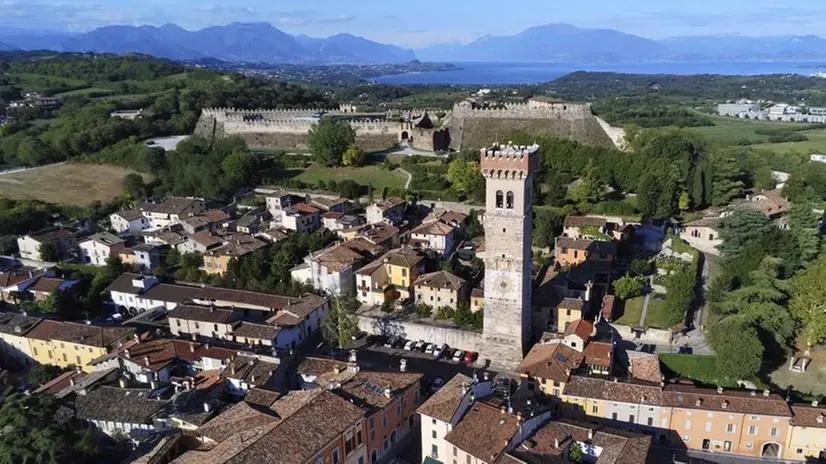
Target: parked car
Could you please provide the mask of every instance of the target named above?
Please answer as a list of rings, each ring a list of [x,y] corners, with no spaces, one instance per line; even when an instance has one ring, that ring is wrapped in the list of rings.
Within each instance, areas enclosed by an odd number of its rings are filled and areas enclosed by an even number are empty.
[[[441,377],[437,377],[431,382],[430,389],[433,393],[437,391],[444,385],[444,381]]]
[[[681,354],[693,354],[693,348],[690,346],[680,346],[678,352]]]
[[[392,348],[401,349],[405,346],[406,342],[405,338],[398,337],[392,346]]]
[[[455,363],[459,363],[463,360],[464,356],[464,352],[460,350],[457,350],[453,353],[452,360]]]
[[[387,338],[384,344],[384,347],[388,348],[392,348],[397,344],[397,340],[396,337],[390,336],[392,337]]]
[[[421,340],[417,341],[416,340],[413,344],[412,350],[415,351],[421,351],[422,346],[423,348],[424,342]]]
[[[411,351],[414,349],[415,342],[409,340],[405,343],[404,348],[404,350]]]
[[[433,354],[436,347],[435,344],[431,343],[427,343],[424,351],[425,353],[431,355]]]
[[[442,355],[446,353],[447,349],[447,346],[448,345],[444,344],[440,346],[436,346],[433,352],[433,356],[434,355],[436,359],[439,359]]]
[[[466,352],[462,361],[463,364],[468,365],[472,364],[476,359],[477,355],[475,352],[469,351],[467,352]]]

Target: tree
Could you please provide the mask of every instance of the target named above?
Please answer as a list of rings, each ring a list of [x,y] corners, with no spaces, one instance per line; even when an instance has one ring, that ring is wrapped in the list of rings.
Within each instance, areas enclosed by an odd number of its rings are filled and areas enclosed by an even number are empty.
[[[38,306],[41,312],[48,314],[64,316],[69,315],[76,306],[72,297],[68,292],[57,289],[50,291],[48,296],[38,303]]]
[[[720,239],[724,241],[718,247],[724,259],[731,260],[742,252],[745,248],[754,243],[761,241],[771,230],[774,227],[769,219],[762,213],[753,209],[747,208],[741,208],[736,210],[722,221],[720,233]]]
[[[536,217],[534,226],[533,239],[534,245],[541,248],[552,247],[554,243],[554,238],[558,235],[557,233],[562,227],[562,218],[554,211],[536,209],[535,212]]]
[[[582,448],[579,442],[575,440],[571,440],[568,452],[568,458],[572,464],[581,464],[584,457],[584,452],[583,454]]]
[[[347,149],[342,156],[342,164],[345,166],[360,166],[364,164],[365,160],[364,154],[362,150],[355,144],[351,144]]]
[[[53,379],[62,373],[66,371],[66,369],[53,365],[43,364],[35,364],[29,371],[27,375],[28,381],[36,385],[41,385]]]
[[[241,151],[240,150],[232,153],[223,159],[221,165],[221,169],[224,175],[223,180],[227,191],[231,192],[242,186],[252,184],[256,172],[258,168],[258,157],[245,150]]]
[[[757,331],[749,322],[737,320],[729,320],[716,323],[708,333],[708,339],[717,356],[717,370],[723,377],[736,380],[753,378],[758,372],[761,366],[764,348]]]
[[[695,170],[692,188],[691,200],[694,206],[694,208],[698,210],[706,206],[705,191],[705,183],[704,179],[705,173],[703,169],[705,163],[703,163]]]
[[[136,173],[130,173],[123,178],[122,185],[123,191],[129,195],[133,200],[141,200],[147,196],[147,187],[142,176]]]
[[[316,160],[320,163],[327,166],[336,166],[341,163],[343,154],[347,151],[349,147],[355,143],[355,131],[350,124],[345,121],[330,119],[322,119],[320,122],[312,127],[309,132],[308,144],[311,151],[316,157]]]
[[[47,163],[52,161],[54,157],[51,147],[46,144],[38,138],[27,136],[21,140],[17,148],[17,156],[24,164],[31,166],[36,166]]]
[[[716,206],[721,206],[729,204],[733,199],[741,195],[745,183],[742,181],[743,173],[737,160],[724,153],[711,157],[712,171],[712,188],[711,205]]]
[[[438,307],[435,318],[438,320],[447,320],[453,318],[454,310],[446,306]]]
[[[433,312],[433,308],[425,303],[418,303],[416,310],[417,317],[422,318],[430,318]]]
[[[452,316],[454,324],[460,327],[468,327],[472,325],[472,313],[470,309],[469,301],[464,300],[458,302]]]
[[[797,273],[791,280],[789,311],[799,324],[801,335],[801,340],[808,350],[826,338],[826,255],[821,255],[817,260]]]
[[[547,177],[545,184],[547,187],[544,197],[544,204],[551,206],[561,206],[565,204],[568,192],[566,178],[555,171],[550,171]],[[542,190],[537,186],[534,190],[535,193],[539,194]]]
[[[633,277],[629,275],[626,275],[613,281],[614,294],[621,300],[627,300],[642,295],[643,283],[639,277]]]
[[[820,248],[819,218],[813,211],[814,205],[808,202],[794,203],[789,216],[789,230],[797,243],[800,254],[801,261],[805,262],[809,262],[817,255]]]
[[[39,248],[40,258],[41,261],[52,262],[58,262],[62,261],[61,255],[57,247],[51,242],[45,242],[40,244]]]
[[[697,262],[696,260],[691,263],[684,263],[674,268],[672,274],[667,277],[665,281],[665,285],[668,297],[664,306],[669,317],[668,322],[669,325],[675,325],[684,320],[686,313],[691,307],[694,301],[696,294]]]
[[[337,297],[330,298],[330,309],[322,321],[321,325],[323,338],[329,343],[340,348],[350,342],[351,338],[359,331],[358,324],[358,319],[355,313],[359,306],[358,301],[351,297]]]
[[[690,201],[689,196],[687,191],[683,191],[679,196],[678,205],[681,213],[684,214],[690,207]]]
[[[467,160],[462,157],[457,157],[449,163],[447,174],[447,178],[456,192],[465,193],[471,192],[475,186],[477,177],[481,177],[479,166],[477,162]]]

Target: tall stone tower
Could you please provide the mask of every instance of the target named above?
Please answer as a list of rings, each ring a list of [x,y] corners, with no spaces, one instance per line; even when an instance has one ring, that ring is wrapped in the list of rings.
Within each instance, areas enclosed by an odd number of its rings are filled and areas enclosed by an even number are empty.
[[[483,334],[486,356],[498,364],[514,367],[522,360],[531,331],[532,251],[532,190],[533,176],[538,166],[539,159],[538,146],[517,146],[507,145],[482,149],[480,168],[486,180],[486,206],[484,220],[485,234],[484,325]]]

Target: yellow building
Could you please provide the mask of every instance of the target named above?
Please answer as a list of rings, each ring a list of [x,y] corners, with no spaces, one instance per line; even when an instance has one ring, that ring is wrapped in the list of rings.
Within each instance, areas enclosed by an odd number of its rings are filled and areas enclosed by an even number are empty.
[[[4,367],[8,368],[13,367],[22,368],[34,363],[34,358],[31,352],[31,346],[29,341],[26,337],[27,333],[37,325],[41,320],[40,318],[11,313],[0,313],[0,354],[3,360],[7,363]]]
[[[134,329],[128,328],[95,326],[78,323],[44,320],[32,329],[27,336],[30,342],[33,358],[43,364],[50,364],[62,367],[77,366],[88,372],[94,371],[94,367],[87,364],[93,360],[107,353],[121,342],[125,341],[134,335]]]
[[[209,251],[203,255],[204,264],[202,269],[208,274],[215,275],[222,275],[227,271],[230,261],[234,258],[240,258],[257,250],[267,247],[269,244],[250,235],[241,233],[230,237],[227,240],[222,246]]]
[[[357,273],[357,298],[361,303],[371,305],[380,305],[387,301],[406,300],[411,297],[411,286],[424,271],[424,260],[422,255],[410,248],[400,248],[389,252],[373,262],[362,268]]]
[[[783,458],[808,462],[826,462],[826,408],[819,406],[817,402],[813,402],[812,405],[792,405],[791,408],[794,415],[791,425],[788,443],[784,450]]]
[[[577,320],[583,319],[583,310],[584,304],[583,300],[576,298],[564,298],[555,309],[555,315],[554,319],[558,333],[564,333],[570,324]]]

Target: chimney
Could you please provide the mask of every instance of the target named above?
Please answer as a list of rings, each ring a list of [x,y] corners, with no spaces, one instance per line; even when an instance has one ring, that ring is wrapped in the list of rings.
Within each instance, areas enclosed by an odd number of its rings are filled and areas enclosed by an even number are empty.
[[[471,403],[475,402],[476,398],[475,394],[471,392],[470,396],[469,397]]]
[[[127,349],[125,350],[124,351],[124,357],[128,359],[130,359],[131,358],[130,353],[131,352]]]
[[[392,390],[389,388],[385,388],[384,391],[384,396],[387,398],[391,398],[392,396]]]
[[[340,374],[342,370],[340,366],[334,366],[333,371],[336,375]]]
[[[155,390],[157,387],[157,382],[153,379],[154,380],[150,380],[149,384],[150,388],[150,390]]]
[[[505,414],[507,411],[506,407],[503,404],[500,409],[500,413],[503,414]]]
[[[358,361],[357,355],[357,351],[355,349],[351,349],[349,352],[349,361],[354,363]]]
[[[817,418],[817,422],[819,423],[823,423],[824,421],[824,415],[822,412]]]
[[[717,392],[718,394],[722,394],[723,392],[723,388],[722,386],[718,386],[717,388]]]
[[[400,361],[400,372],[406,372],[407,368],[407,360],[403,358]]]
[[[489,381],[489,377],[490,378],[489,372],[484,372],[483,375],[483,377],[485,381]]]
[[[203,408],[205,412],[210,412],[211,410],[211,406],[209,402],[204,402],[203,404]]]
[[[468,393],[469,388],[468,384],[464,383],[463,383],[462,388],[462,392],[463,396]]]
[[[69,382],[71,386],[74,386],[75,385],[75,381],[74,377],[70,377]]]
[[[750,396],[752,396],[752,397],[756,396],[756,392],[753,390],[750,391]]]
[[[701,406],[703,401],[702,398],[698,398],[695,403],[696,406]]]
[[[191,353],[194,353],[195,351],[195,345],[191,343],[189,345],[189,349]]]
[[[134,335],[133,333],[133,339],[135,342],[139,342],[139,336],[136,332]]]
[[[554,441],[554,446],[557,450],[559,447],[559,442],[558,438],[555,438]]]
[[[589,440],[593,439],[593,435],[594,433],[593,429],[589,428],[588,431],[588,438]]]
[[[254,375],[252,375],[250,379],[250,385],[251,383],[254,387],[256,380],[256,376]]]
[[[764,389],[763,394],[764,397],[768,397],[770,394],[770,393],[769,389]]]
[[[727,409],[727,408],[729,404],[729,402],[727,400],[722,403],[722,407],[723,409]]]
[[[818,407],[819,403],[817,400],[813,400],[815,401],[812,401],[812,406],[814,407]]]
[[[234,364],[231,364],[230,369],[232,375],[235,375],[236,373],[236,369]]]
[[[120,388],[126,388],[127,384],[126,379],[123,377],[122,376],[119,380],[119,384]]]

